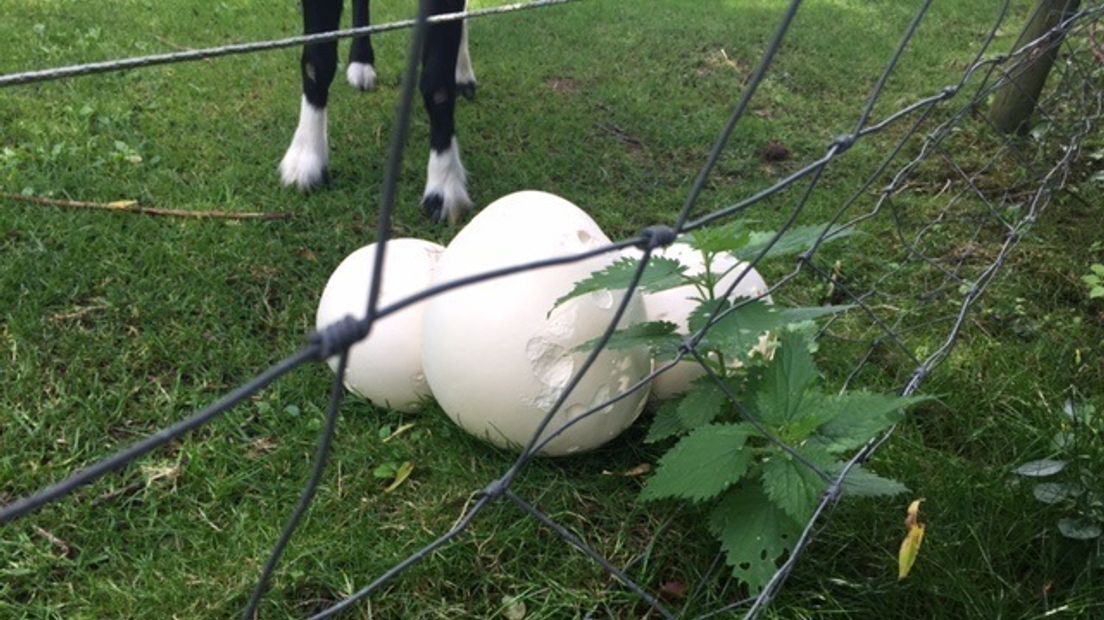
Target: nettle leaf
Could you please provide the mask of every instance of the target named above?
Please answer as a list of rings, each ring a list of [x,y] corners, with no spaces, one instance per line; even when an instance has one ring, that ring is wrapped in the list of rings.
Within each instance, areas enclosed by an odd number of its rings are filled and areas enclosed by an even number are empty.
[[[763,258],[770,258],[797,255],[811,248],[817,240],[826,230],[825,224],[794,227],[783,233],[766,254]],[[753,232],[747,245],[734,254],[742,260],[753,260],[768,246],[778,233],[772,232]],[[831,242],[851,236],[855,232],[853,228],[847,228],[836,226],[829,230],[824,242]]]
[[[662,354],[669,355],[677,351],[683,339],[677,333],[678,326],[674,323],[663,321],[653,321],[635,324],[625,329],[618,330],[613,333],[605,348],[609,350],[625,350],[646,347],[657,355]],[[589,351],[597,346],[601,340],[600,336],[578,346],[574,351],[581,352]]]
[[[727,312],[720,320],[711,326],[703,339],[704,346],[722,351],[727,355],[733,355],[741,359],[746,359],[751,350],[758,345],[759,339],[762,334],[783,324],[772,307],[760,301],[740,302],[741,306],[733,310],[733,304],[727,300],[711,300],[698,305],[691,313],[687,323],[692,334],[707,326],[715,315]]]
[[[602,270],[594,272],[587,278],[578,282],[570,292],[555,301],[553,309],[572,298],[597,291],[610,290],[626,290],[632,282],[639,267],[639,260],[631,258],[621,258]],[[686,283],[684,277],[687,267],[677,260],[664,257],[652,257],[641,278],[639,288],[651,292],[655,292],[677,287]]]
[[[1065,450],[1071,447],[1075,440],[1075,436],[1072,432],[1066,431],[1058,431],[1051,440],[1051,444],[1054,449],[1060,451]]]
[[[698,379],[691,385],[691,389],[679,402],[677,409],[677,416],[682,426],[687,429],[694,429],[709,423],[722,413],[726,404],[730,403],[728,396],[712,377],[707,376]]]
[[[873,437],[902,419],[904,409],[928,398],[924,397],[903,397],[858,391],[823,399],[817,406],[828,420],[818,429],[818,439],[823,447],[833,452],[848,451],[863,445]]]
[[[752,452],[743,447],[752,429],[745,425],[708,425],[695,430],[681,440],[660,459],[656,473],[647,482],[642,490],[641,499],[652,500],[675,497],[699,501],[713,498],[744,476],[752,460]]]
[[[843,495],[850,497],[867,497],[890,496],[906,493],[909,489],[903,484],[897,481],[880,476],[860,466],[856,465],[850,469],[843,483]],[[840,462],[833,464],[826,468],[826,472],[833,477],[838,476],[843,470],[845,464]]]
[[[827,443],[820,437],[813,434],[829,419],[830,413],[817,405],[826,397],[818,390],[813,390],[807,394],[805,404],[797,415],[782,423],[775,426],[775,432],[781,439],[792,445],[800,444],[809,440],[808,444],[823,449],[827,449]]]
[[[682,425],[678,412],[679,400],[669,400],[662,403],[656,413],[645,439],[645,443],[655,443],[683,433],[686,429]]]
[[[745,298],[738,298],[734,301],[724,300],[713,300],[701,303],[692,312],[688,321],[690,331],[694,333],[706,326],[716,315],[726,313],[722,318],[712,325],[703,340],[706,346],[746,360],[749,354],[759,343],[759,339],[763,334],[827,315],[845,311],[854,306],[831,306],[788,308],[770,305],[759,300],[749,301]]]
[[[660,407],[645,439],[645,443],[654,443],[697,428],[712,422],[723,412],[730,401],[724,391],[711,377],[702,377],[692,382],[689,392],[679,399],[665,401]],[[735,391],[739,392],[732,379],[724,379]],[[751,435],[759,435],[752,430]]]
[[[1057,474],[1066,468],[1068,462],[1050,459],[1042,459],[1025,463],[1012,472],[1016,474],[1027,477],[1045,477]]]
[[[1034,485],[1033,494],[1038,501],[1048,504],[1054,504],[1079,495],[1083,492],[1083,488],[1078,485],[1070,483],[1061,483],[1045,482]]]
[[[827,488],[827,483],[817,471],[785,452],[779,451],[763,464],[761,478],[764,490],[769,498],[790,517],[799,522],[807,521]],[[809,446],[805,446],[795,450],[803,457],[826,473],[833,463],[831,456],[825,451]]]
[[[780,427],[803,414],[805,409],[815,404],[815,400],[808,398],[809,392],[817,377],[817,371],[811,355],[808,351],[801,336],[786,332],[780,339],[780,345],[765,373],[756,395],[756,409],[762,421],[772,426]]]
[[[721,253],[734,253],[742,249],[749,243],[751,236],[751,231],[747,230],[742,221],[735,221],[721,226],[706,227],[693,232],[685,237],[685,241],[692,247],[704,253],[716,254]]]
[[[781,316],[786,325],[800,323],[829,315],[848,311],[856,307],[853,303],[845,305],[832,305],[789,308],[778,308],[777,311]]]
[[[785,308],[774,306],[784,323],[785,330],[800,334],[805,341],[807,349],[812,353],[816,353],[820,349],[817,340],[820,328],[814,319],[833,314],[837,314],[848,311],[855,307],[854,305],[830,305],[824,306]]]
[[[715,299],[701,302],[692,310],[688,318],[688,327],[691,334],[696,333],[708,324],[713,318],[717,314],[727,311],[732,305],[729,301],[722,299]],[[727,316],[719,322],[727,320]],[[713,325],[710,329],[717,326]]]
[[[709,528],[720,540],[728,565],[732,567],[733,576],[747,584],[752,593],[758,593],[773,575],[782,556],[792,548],[800,534],[800,525],[783,512],[768,499],[759,485],[752,482],[746,482],[738,487],[728,491],[710,513],[708,520]]]
[[[1079,540],[1090,540],[1100,537],[1102,533],[1102,529],[1100,524],[1092,520],[1085,518],[1061,518],[1058,523],[1059,531],[1068,538]]]
[[[1074,403],[1071,399],[1067,399],[1063,406],[1063,412],[1068,419],[1078,424],[1088,424],[1093,422],[1096,415],[1096,409],[1091,403],[1083,402]]]

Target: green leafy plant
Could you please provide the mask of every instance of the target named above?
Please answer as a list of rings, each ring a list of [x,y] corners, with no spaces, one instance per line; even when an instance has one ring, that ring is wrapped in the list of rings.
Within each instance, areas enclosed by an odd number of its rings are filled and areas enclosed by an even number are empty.
[[[1090,266],[1090,273],[1082,276],[1082,281],[1088,286],[1090,299],[1094,299],[1104,297],[1104,264],[1095,263]]]
[[[1062,428],[1056,433],[1051,442],[1055,457],[1031,461],[1018,466],[1012,473],[1027,479],[1036,481],[1032,488],[1033,495],[1040,502],[1057,507],[1065,514],[1057,523],[1059,532],[1065,537],[1077,540],[1090,540],[1099,538],[1104,531],[1104,470],[1102,463],[1104,452],[1101,442],[1104,438],[1104,421],[1091,404],[1067,400],[1062,411]]]
[[[723,550],[734,575],[754,592],[761,590],[788,553],[831,482],[843,471],[846,456],[901,419],[904,409],[920,400],[860,391],[833,394],[822,384],[813,356],[813,330],[806,329],[814,319],[844,311],[848,306],[786,307],[757,300],[716,298],[715,284],[727,274],[712,271],[722,253],[744,260],[792,255],[805,251],[821,236],[824,226],[794,228],[769,245],[775,233],[750,231],[739,223],[693,234],[684,240],[703,255],[704,271],[693,275],[680,262],[664,257],[652,258],[639,284],[648,293],[691,284],[699,293],[688,321],[689,335],[670,322],[644,322],[616,331],[608,345],[612,350],[648,346],[659,364],[675,359],[685,338],[711,324],[696,347],[709,373],[693,382],[686,393],[661,405],[648,432],[647,442],[674,441],[641,492],[644,501],[686,500],[700,509]],[[640,263],[624,259],[582,281],[558,303],[590,291],[626,289]],[[858,466],[850,469],[841,489],[846,496],[896,495],[907,490],[903,485]],[[768,354],[762,354],[761,341],[766,334],[773,341]],[[845,237],[845,231],[831,231],[827,239]],[[580,348],[594,348],[593,340]]]

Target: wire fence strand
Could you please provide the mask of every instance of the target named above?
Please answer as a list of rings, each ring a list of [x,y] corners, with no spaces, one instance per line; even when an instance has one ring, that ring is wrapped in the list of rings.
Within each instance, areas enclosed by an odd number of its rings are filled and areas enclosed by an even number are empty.
[[[359,37],[415,27],[417,19],[409,19],[389,23],[269,40],[212,47],[206,48],[61,67],[17,73],[0,76],[0,88],[21,85],[163,65],[191,62],[229,56],[262,52]],[[569,3],[578,0],[533,0],[477,10],[435,15],[428,21],[432,24],[494,16]]]

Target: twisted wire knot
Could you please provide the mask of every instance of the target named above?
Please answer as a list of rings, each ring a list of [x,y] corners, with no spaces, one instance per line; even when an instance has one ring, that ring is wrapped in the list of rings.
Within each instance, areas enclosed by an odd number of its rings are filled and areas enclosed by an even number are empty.
[[[837,137],[830,145],[836,148],[836,153],[839,154],[847,151],[853,146],[857,138],[855,134],[845,134]]]
[[[673,229],[665,225],[654,225],[646,228],[641,232],[642,240],[635,246],[642,250],[653,250],[671,245],[678,238],[678,233]]]
[[[492,500],[497,500],[509,490],[509,482],[506,477],[502,477],[495,480],[488,484],[482,491],[482,495],[491,499]]]
[[[351,315],[347,315],[339,320],[326,326],[320,330],[312,333],[309,337],[309,342],[318,345],[317,360],[324,360],[349,348],[368,334],[370,324],[367,320],[355,318]]]
[[[697,344],[695,337],[693,335],[689,335],[682,340],[677,350],[684,358],[694,358]]]

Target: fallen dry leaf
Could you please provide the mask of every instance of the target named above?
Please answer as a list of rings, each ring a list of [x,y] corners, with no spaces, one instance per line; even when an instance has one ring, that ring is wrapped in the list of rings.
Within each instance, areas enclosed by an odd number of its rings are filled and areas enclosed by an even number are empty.
[[[620,472],[614,472],[606,470],[602,472],[605,475],[628,477],[638,477],[646,475],[652,471],[652,466],[648,463],[643,463],[628,470]]]
[[[660,595],[664,598],[670,600],[683,599],[688,595],[689,588],[684,582],[674,580],[665,582],[660,586]]]
[[[84,306],[77,306],[71,311],[55,314],[49,317],[51,321],[60,323],[65,322],[79,320],[94,312],[109,309],[111,306],[105,301],[101,299],[94,299],[94,303]]]
[[[414,470],[414,463],[407,461],[400,466],[395,474],[394,478],[390,485],[384,489],[384,493],[391,493],[404,483]]]
[[[145,479],[145,483],[147,487],[161,480],[174,481],[182,474],[183,465],[182,461],[171,464],[151,465],[143,466],[141,469]]]
[[[275,439],[268,437],[259,437],[253,440],[247,453],[247,457],[254,460],[272,452],[279,446]]]
[[[36,525],[32,526],[35,533],[46,540],[65,556],[68,557],[72,557],[72,548],[64,541],[45,529]]]
[[[386,443],[392,440],[413,428],[414,428],[415,424],[413,423],[409,423],[403,425],[399,427],[385,438],[383,439],[383,443]]]
[[[502,602],[504,608],[503,615],[508,620],[522,620],[526,617],[527,609],[523,600],[514,597],[504,596]]]
[[[579,89],[579,84],[577,80],[567,77],[562,77],[560,78],[553,78],[546,81],[546,86],[554,92],[562,94],[575,94]]]
[[[916,561],[925,533],[925,524],[919,522],[919,508],[924,499],[918,499],[911,503],[907,512],[906,525],[909,530],[901,545],[899,553],[899,580],[907,577]]]

